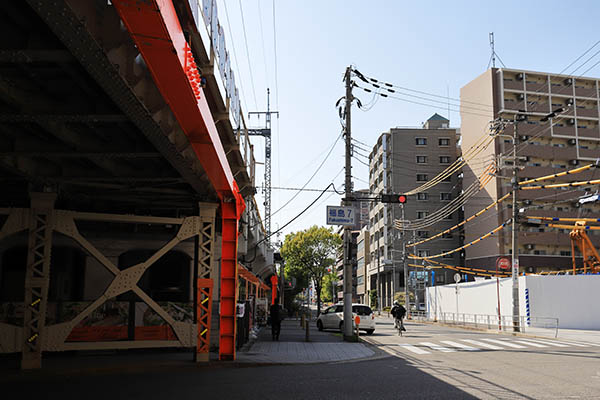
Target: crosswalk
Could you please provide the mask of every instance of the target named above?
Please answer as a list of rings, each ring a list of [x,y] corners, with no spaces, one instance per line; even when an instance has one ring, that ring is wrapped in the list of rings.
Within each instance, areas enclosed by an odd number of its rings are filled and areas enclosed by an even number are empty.
[[[394,345],[407,352],[421,355],[430,354],[438,352],[446,353],[487,351],[492,350],[498,351],[507,350],[520,350],[522,351],[544,349],[548,350],[560,348],[564,349],[571,348],[585,348],[600,347],[600,345],[570,341],[562,341],[533,338],[497,339],[482,337],[476,339],[471,339],[440,340],[437,342],[399,343]]]

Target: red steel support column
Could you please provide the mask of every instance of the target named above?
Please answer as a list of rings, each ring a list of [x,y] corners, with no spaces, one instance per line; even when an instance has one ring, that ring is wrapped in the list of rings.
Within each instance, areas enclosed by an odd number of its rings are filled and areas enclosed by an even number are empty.
[[[231,202],[221,202],[222,224],[222,249],[221,272],[220,321],[219,360],[235,360],[236,317],[237,289],[237,254],[238,220],[236,209],[236,204]]]

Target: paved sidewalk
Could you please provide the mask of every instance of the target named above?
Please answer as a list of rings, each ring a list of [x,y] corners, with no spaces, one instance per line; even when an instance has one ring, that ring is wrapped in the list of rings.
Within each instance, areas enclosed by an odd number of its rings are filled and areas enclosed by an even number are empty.
[[[372,357],[376,354],[371,348],[363,343],[354,343],[344,342],[338,331],[328,331],[318,332],[314,318],[309,325],[309,342],[305,342],[305,332],[300,326],[300,321],[295,319],[287,319],[282,322],[280,341],[272,341],[271,334],[271,328],[267,326],[262,328],[256,341],[251,345],[247,351],[241,351],[237,353],[237,361],[245,363],[270,363],[287,364],[335,362],[362,359]]]

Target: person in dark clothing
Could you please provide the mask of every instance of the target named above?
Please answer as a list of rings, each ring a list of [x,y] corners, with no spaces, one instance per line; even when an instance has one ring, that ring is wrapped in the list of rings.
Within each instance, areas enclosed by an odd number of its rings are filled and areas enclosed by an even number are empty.
[[[399,329],[399,333],[403,332],[401,331],[406,331],[403,324],[403,319],[406,313],[406,309],[397,301],[395,301],[393,306],[391,310],[391,313],[394,318],[394,325],[396,329]]]
[[[279,338],[281,327],[281,318],[279,302],[279,298],[276,298],[274,303],[270,307],[270,314],[272,334],[272,340],[279,340]]]

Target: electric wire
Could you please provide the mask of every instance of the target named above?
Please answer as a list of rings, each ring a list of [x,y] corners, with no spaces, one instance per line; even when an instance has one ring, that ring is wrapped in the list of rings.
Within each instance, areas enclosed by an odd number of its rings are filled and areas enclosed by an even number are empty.
[[[238,0],[239,4],[241,16],[242,26],[244,35],[244,39],[247,57],[248,68],[249,70],[252,90],[254,102],[255,104],[255,108],[258,109],[258,105],[255,88],[252,70],[251,63],[251,59],[249,55],[249,48],[247,38],[244,16],[243,8],[241,0]]]
[[[225,12],[231,44],[232,44],[233,53],[235,61],[236,68],[239,75],[241,78],[241,70],[238,63],[238,57],[236,52],[235,43],[231,29],[231,25],[228,12],[227,5],[227,1],[223,1]],[[242,100],[245,108],[248,112],[248,105],[247,107],[246,97],[245,93],[243,89],[244,85],[239,85],[242,96]]]
[[[278,97],[279,93],[278,86],[278,70],[277,47],[277,40],[276,19],[275,4],[275,0],[273,0],[272,3],[273,25],[273,38],[274,60],[274,78],[275,84],[276,110],[279,107],[278,102]]]
[[[258,13],[258,17],[260,29],[261,42],[262,46],[263,60],[265,72],[265,79],[267,83],[267,87],[269,87],[269,76],[267,60],[266,52],[265,48],[265,44],[263,28],[262,14],[261,5],[261,0],[257,0]]]

